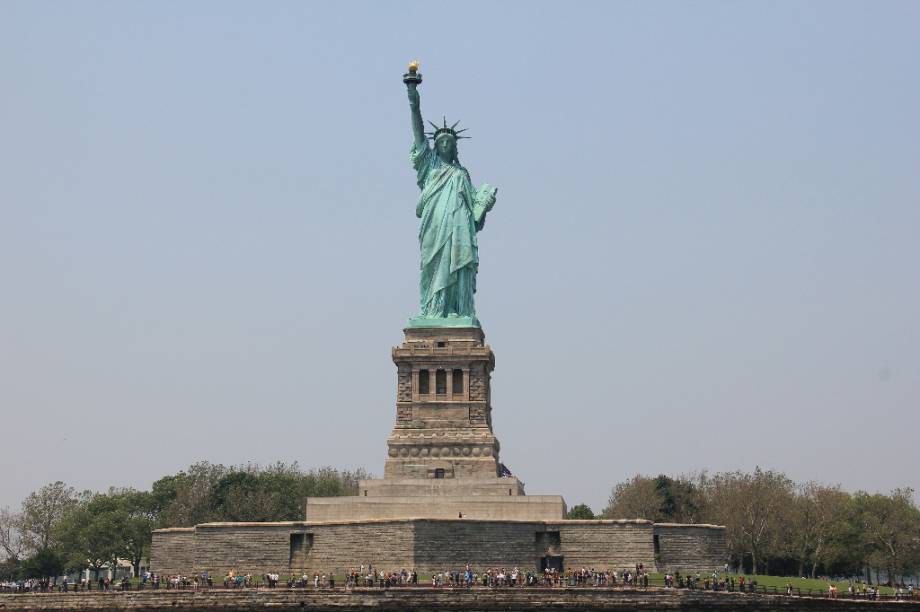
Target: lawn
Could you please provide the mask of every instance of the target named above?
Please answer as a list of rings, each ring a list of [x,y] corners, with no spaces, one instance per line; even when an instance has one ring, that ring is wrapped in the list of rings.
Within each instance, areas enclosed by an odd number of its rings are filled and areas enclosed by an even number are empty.
[[[746,573],[745,580],[748,584],[752,580],[756,580],[759,587],[765,587],[770,590],[776,588],[777,592],[785,593],[787,584],[791,584],[794,589],[800,589],[804,595],[808,590],[827,592],[830,585],[837,585],[838,594],[846,593],[847,588],[850,583],[846,580],[840,581],[829,580],[778,576],[760,575],[754,576]],[[657,585],[663,582],[663,574],[651,574],[652,584]],[[895,589],[889,587],[881,586],[881,594],[890,595],[895,594]],[[727,577],[734,577],[736,586],[741,574],[722,574]],[[707,574],[701,573],[701,579],[705,578]]]

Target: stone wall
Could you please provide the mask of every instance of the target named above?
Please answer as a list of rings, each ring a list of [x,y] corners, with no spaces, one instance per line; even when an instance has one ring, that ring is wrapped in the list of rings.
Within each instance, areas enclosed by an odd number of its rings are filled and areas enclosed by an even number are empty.
[[[414,528],[411,521],[370,521],[362,523],[315,525],[305,530],[313,534],[313,541],[302,568],[310,575],[314,572],[327,573],[340,567],[340,573],[369,563],[389,571],[413,567]]]
[[[188,569],[196,567],[197,537],[195,528],[173,528],[154,531],[153,543],[151,550],[150,566],[157,567],[157,571],[163,574],[173,574],[186,573]]]
[[[721,526],[672,524],[656,523],[653,528],[658,542],[658,567],[660,571],[698,571],[723,568],[728,558],[725,536],[725,528]]]
[[[196,572],[207,571],[216,576],[223,576],[231,569],[238,574],[260,574],[274,569],[279,570],[288,569],[290,533],[304,531],[296,523],[280,522],[278,523],[213,523],[196,526],[196,560],[194,568]]]
[[[379,497],[350,497],[309,498],[306,507],[306,517],[308,521],[361,521],[377,519],[423,518],[440,519],[454,519],[461,515],[468,519],[510,520],[537,521],[562,518],[565,512],[565,505],[561,496],[523,496],[478,495],[456,496],[443,495],[427,497],[412,496],[400,497],[393,496]]]
[[[516,567],[527,570],[536,568],[538,563],[536,544],[536,534],[544,530],[543,523],[451,520],[417,520],[415,524],[415,567],[420,574],[427,574],[452,569],[462,569],[470,562],[478,572],[489,568]]]
[[[558,530],[560,537],[560,553],[564,558],[565,568],[570,569],[590,568],[620,570],[627,568],[633,568],[640,563],[646,568],[655,568],[653,540],[653,525],[650,521],[638,520],[593,520],[589,521],[563,521],[556,523],[547,523],[546,530]]]
[[[223,612],[245,612],[268,609],[278,612],[328,611],[351,612],[370,610],[377,612],[519,612],[543,611],[600,612],[607,610],[755,610],[762,611],[785,610],[870,610],[874,612],[902,611],[920,607],[920,603],[814,598],[665,589],[634,590],[601,588],[519,589],[436,589],[419,587],[398,589],[365,589],[326,591],[276,589],[177,591],[110,592],[0,595],[0,610],[28,612],[52,610],[107,612],[141,611],[146,612],[198,612],[202,610],[219,610]]]
[[[539,569],[543,556],[562,556],[565,569],[593,568],[620,570],[642,563],[647,569],[701,571],[723,567],[727,556],[722,526],[659,524],[639,520],[543,521],[444,519],[402,519],[341,522],[215,523],[199,525],[194,529],[171,529],[154,531],[151,555],[151,570],[164,574],[189,574],[207,571],[218,577],[228,572],[262,574],[269,572],[342,572],[368,562],[383,570],[415,569],[423,574],[461,568],[470,562],[478,572],[489,567],[518,567],[525,570]],[[524,496],[502,498],[525,500]]]

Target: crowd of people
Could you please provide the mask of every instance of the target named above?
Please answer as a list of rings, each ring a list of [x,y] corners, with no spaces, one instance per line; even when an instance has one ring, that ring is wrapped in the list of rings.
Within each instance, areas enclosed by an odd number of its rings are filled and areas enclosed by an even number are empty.
[[[73,581],[65,575],[60,582],[46,578],[42,579],[29,579],[4,582],[0,583],[0,592],[36,592],[40,593],[51,592],[75,592],[96,590],[101,591],[122,591],[131,590],[132,582],[130,578],[124,577],[120,580],[112,580],[108,577],[100,577],[94,580],[81,579]]]
[[[562,572],[556,569],[548,568],[541,572],[511,568],[489,568],[476,571],[469,563],[464,569],[435,572],[430,576],[430,586],[437,588],[511,587],[554,587],[577,586],[613,587],[620,586],[645,588],[650,586],[650,579],[642,564],[621,571],[586,568]],[[363,564],[345,573],[344,588],[393,588],[419,585],[419,574],[413,569],[404,569],[389,571]],[[229,570],[223,581],[224,588],[277,588],[282,579],[280,574],[271,572],[264,575],[238,574],[233,570]],[[336,585],[335,572],[315,572],[311,574],[290,574],[285,582],[288,588],[334,589]],[[166,588],[184,589],[189,588],[196,589],[206,585],[213,586],[213,579],[206,573],[196,576],[169,576],[165,582]],[[155,589],[159,587],[160,579],[158,575],[150,580]]]
[[[561,571],[552,567],[541,571],[499,567],[477,569],[468,564],[464,569],[437,571],[430,576],[430,587],[442,588],[605,587],[647,588],[660,585],[667,589],[682,589],[752,593],[759,592],[756,578],[748,579],[742,575],[737,577],[716,571],[706,575],[666,572],[654,585],[642,564],[620,570],[601,570],[586,567]],[[0,583],[0,592],[35,592],[122,591],[135,589],[187,589],[214,588],[214,580],[208,572],[187,576],[179,574],[164,576],[146,571],[136,583],[127,577],[114,581],[106,577],[88,580],[71,581],[66,577],[60,582],[43,579],[32,579]],[[241,574],[231,570],[223,577],[222,586],[228,589],[263,588],[275,589],[282,585],[290,589],[328,590],[337,588],[335,572],[292,573],[284,577],[275,571],[260,575]],[[419,575],[414,569],[384,570],[369,564],[363,564],[345,573],[344,588],[378,588],[382,589],[419,586]],[[878,599],[882,596],[879,588],[864,584],[850,582],[843,596],[850,598]],[[914,585],[897,585],[894,595],[897,599],[915,599]],[[811,591],[803,592],[788,582],[785,589],[785,595],[815,595]],[[841,596],[836,585],[831,583],[825,596],[833,598]]]
[[[756,578],[746,582],[745,576],[739,576],[737,582],[733,576],[714,572],[710,575],[703,576],[699,573],[682,576],[680,572],[667,573],[663,576],[664,588],[684,588],[693,590],[697,589],[717,591],[757,592],[757,583]]]

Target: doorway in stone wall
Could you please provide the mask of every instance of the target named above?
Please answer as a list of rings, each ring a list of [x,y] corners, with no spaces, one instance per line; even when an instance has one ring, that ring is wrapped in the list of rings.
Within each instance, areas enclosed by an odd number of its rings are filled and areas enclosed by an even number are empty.
[[[542,556],[540,562],[540,571],[542,572],[548,570],[554,570],[560,573],[560,574],[564,572],[564,556]]]
[[[305,566],[307,556],[313,544],[313,533],[304,533],[296,532],[290,534],[289,563],[289,569],[297,569]]]

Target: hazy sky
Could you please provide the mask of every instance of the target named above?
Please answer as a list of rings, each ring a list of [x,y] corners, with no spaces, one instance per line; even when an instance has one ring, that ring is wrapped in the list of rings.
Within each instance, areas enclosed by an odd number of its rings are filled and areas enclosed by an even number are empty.
[[[59,479],[79,488],[140,487],[200,460],[232,464],[297,460],[302,466],[364,467],[381,476],[387,435],[394,424],[396,372],[389,354],[417,306],[417,186],[407,155],[412,138],[402,74],[409,59],[422,61],[422,110],[427,119],[459,119],[470,131],[459,152],[474,181],[499,186],[499,199],[481,235],[478,313],[498,361],[493,377],[493,418],[504,461],[533,494],[555,494],[602,509],[614,484],[635,474],[770,468],[852,489],[920,488],[920,126],[920,2],[642,2],[558,3],[54,2],[0,1],[0,505],[13,505],[42,484]]]

